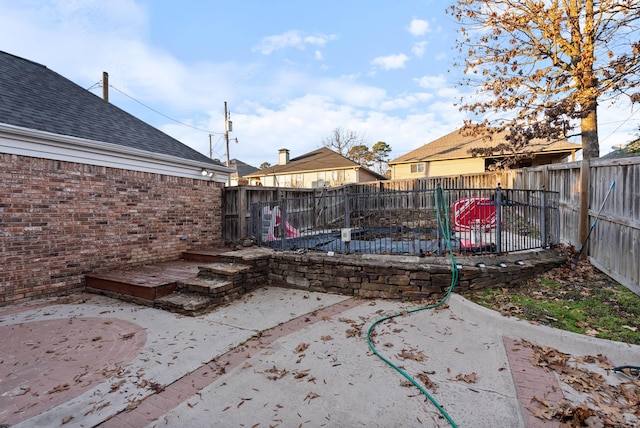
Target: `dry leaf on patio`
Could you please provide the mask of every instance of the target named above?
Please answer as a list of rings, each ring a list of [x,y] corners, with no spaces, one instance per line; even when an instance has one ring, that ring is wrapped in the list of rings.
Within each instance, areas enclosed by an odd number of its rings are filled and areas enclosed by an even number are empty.
[[[353,337],[357,337],[361,335],[360,329],[352,328],[346,331],[346,337],[348,338]]]
[[[397,356],[402,359],[409,359],[417,361],[424,361],[428,358],[427,357],[422,351],[415,352],[403,349]]]
[[[321,336],[321,340],[326,341],[328,341],[333,340],[332,336],[328,335],[323,335],[325,336]]]
[[[130,332],[132,333],[121,334],[120,337],[121,339],[126,340],[132,338],[135,334],[135,332]]]
[[[310,370],[311,369],[306,369],[308,370],[299,371],[295,371],[293,372],[293,376],[295,379],[299,379],[303,378],[309,374]]]
[[[313,392],[309,392],[303,401],[307,401],[308,400],[309,402],[313,399],[318,397],[321,396]]]
[[[60,384],[55,387],[47,392],[48,394],[52,394],[58,392],[64,391],[69,389],[69,384],[67,383],[63,384]]]
[[[130,411],[136,409],[140,403],[140,401],[134,401],[130,402],[128,406],[127,406],[125,410],[128,411]]]
[[[68,416],[64,418],[63,418],[61,423],[62,425],[66,424],[71,421],[74,417],[75,416]]]
[[[300,353],[306,350],[309,346],[309,345],[310,344],[302,342],[304,343],[300,343],[295,349],[295,352],[298,353]]]
[[[475,372],[473,372],[469,374],[458,374],[455,379],[457,380],[461,380],[467,383],[475,383],[476,381],[476,376],[477,376]]]
[[[427,389],[429,389],[434,392],[437,390],[437,385],[433,383],[426,372],[421,372],[417,377],[423,384]]]

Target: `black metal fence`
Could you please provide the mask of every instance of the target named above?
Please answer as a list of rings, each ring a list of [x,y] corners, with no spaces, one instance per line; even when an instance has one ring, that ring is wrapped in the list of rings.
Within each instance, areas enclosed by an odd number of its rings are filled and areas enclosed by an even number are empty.
[[[356,253],[420,255],[443,254],[450,244],[455,252],[480,254],[512,252],[547,247],[558,242],[559,227],[558,196],[557,192],[508,189],[498,188],[491,189],[449,189],[393,191],[360,189],[343,195],[313,194],[303,197],[256,203],[251,206],[250,228],[259,245],[284,250],[309,250],[347,254]]]

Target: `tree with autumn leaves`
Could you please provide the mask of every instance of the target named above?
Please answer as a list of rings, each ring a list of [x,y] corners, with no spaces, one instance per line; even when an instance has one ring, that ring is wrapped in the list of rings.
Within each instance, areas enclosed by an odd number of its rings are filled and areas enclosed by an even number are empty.
[[[478,117],[479,121],[466,121],[464,129],[470,133],[490,137],[493,132],[505,133],[508,144],[514,152],[520,151],[531,139],[540,138],[550,140],[580,135],[583,152],[580,199],[579,238],[582,243],[587,239],[588,219],[589,160],[599,157],[599,148],[597,114],[598,106],[626,97],[633,102],[640,102],[640,29],[640,0],[458,0],[447,11],[461,24],[457,44],[459,65],[464,68],[465,77],[461,83],[476,88],[476,93],[460,102],[460,108]],[[485,150],[493,151],[489,141]]]
[[[597,111],[599,105],[625,97],[635,102],[640,101],[640,29],[640,0],[459,0],[447,10],[461,24],[457,44],[460,56],[457,65],[464,67],[465,77],[462,83],[476,88],[478,92],[467,99],[461,99],[461,108],[478,116],[481,120],[467,123],[467,131],[481,133],[507,131],[508,140],[517,150],[533,138],[554,139],[580,135],[584,159],[597,158],[599,154]]]

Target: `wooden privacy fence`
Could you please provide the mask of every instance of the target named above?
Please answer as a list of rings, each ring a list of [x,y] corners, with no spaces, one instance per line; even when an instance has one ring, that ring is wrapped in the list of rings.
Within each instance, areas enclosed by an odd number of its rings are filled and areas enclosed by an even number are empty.
[[[500,185],[503,189],[546,190],[558,193],[559,222],[558,231],[558,241],[580,248],[579,226],[580,161],[507,171],[405,180],[394,180],[356,184],[324,189],[302,189],[248,186],[226,188],[224,193],[223,210],[223,238],[228,244],[250,236],[251,207],[253,203],[322,195],[337,197],[344,194],[378,192],[387,192],[391,190],[433,190],[439,185],[445,189],[478,188],[492,188]],[[640,295],[640,156],[615,159],[598,159],[590,162],[589,215],[589,226],[594,225],[587,247],[589,261],[614,279]],[[608,198],[603,201],[613,181],[615,185]],[[601,207],[601,214],[595,221]]]

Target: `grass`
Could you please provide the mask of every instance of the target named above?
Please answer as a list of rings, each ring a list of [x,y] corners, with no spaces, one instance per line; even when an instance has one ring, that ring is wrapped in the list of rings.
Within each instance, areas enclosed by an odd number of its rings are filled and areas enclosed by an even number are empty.
[[[488,288],[480,290],[472,290],[461,293],[464,297],[483,306],[500,312],[505,315],[513,316],[533,322],[577,333],[631,344],[640,345],[640,297],[625,287],[615,282],[585,262],[581,262],[576,266],[567,265],[548,272],[538,278],[533,278],[520,286],[508,288]]]

